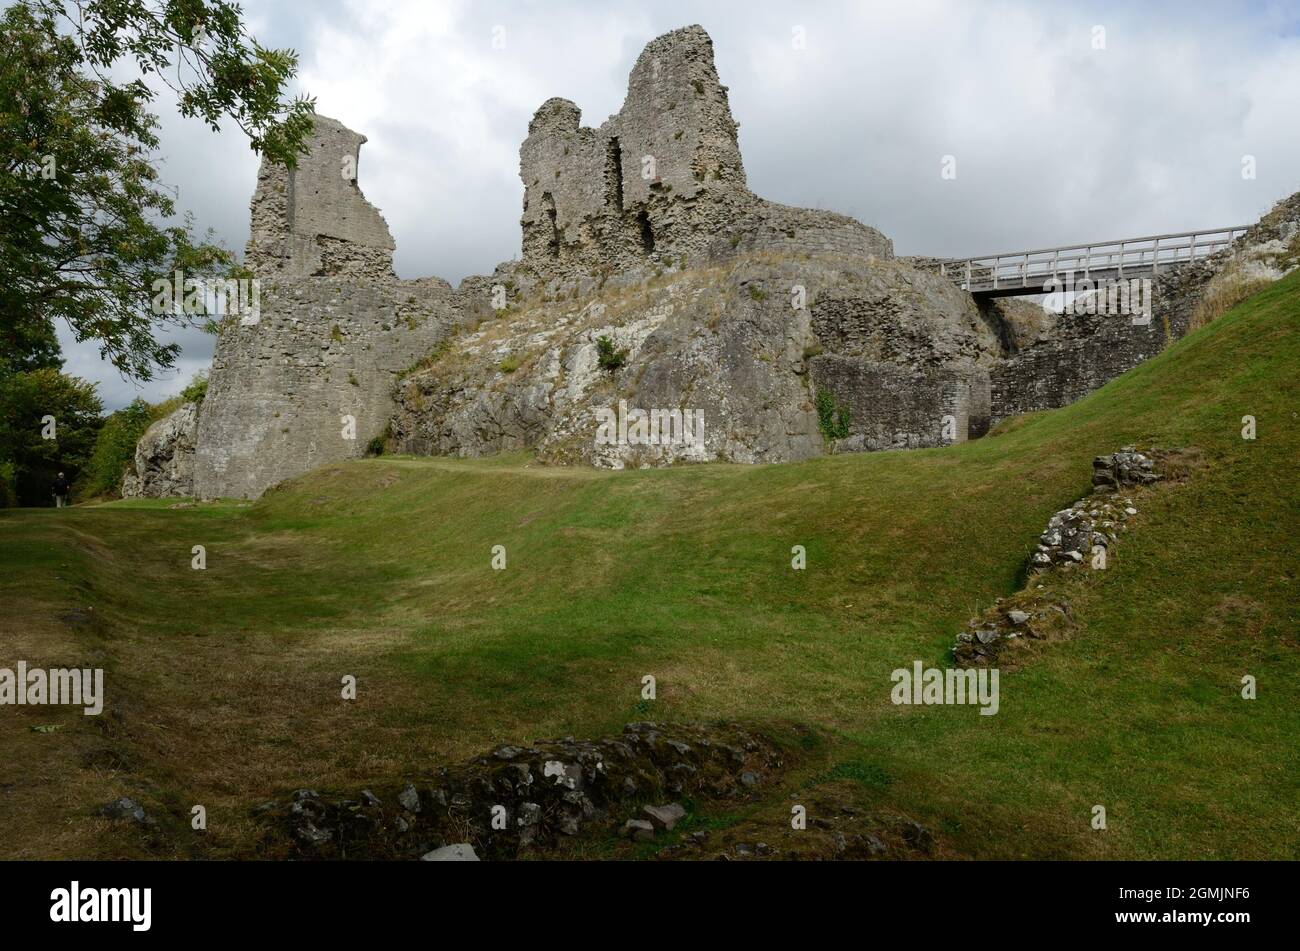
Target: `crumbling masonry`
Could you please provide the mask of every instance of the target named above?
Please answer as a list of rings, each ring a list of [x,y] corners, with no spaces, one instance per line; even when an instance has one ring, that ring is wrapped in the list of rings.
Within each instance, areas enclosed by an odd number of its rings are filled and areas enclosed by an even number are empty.
[[[770,203],[749,191],[726,88],[718,80],[710,37],[696,25],[651,41],[633,66],[623,107],[598,128],[582,127],[576,104],[551,98],[536,111],[520,151],[522,258],[452,287],[440,279],[398,280],[392,269],[394,242],[383,218],[356,186],[362,135],[319,116],[309,152],[293,171],[263,163],[252,202],[246,264],[261,281],[260,315],[224,321],[204,403],[176,424],[152,428],[124,487],[129,493],[250,497],[323,463],[360,456],[372,445],[409,452],[469,455],[530,448],[543,460],[619,467],[693,461],[781,462],[833,452],[935,446],[977,437],[1003,417],[1073,401],[1152,355],[1186,331],[1191,308],[1226,256],[1174,271],[1157,286],[1154,319],[1054,317],[1035,305],[1004,301],[982,307],[946,279],[894,257],[890,240],[850,217]],[[705,437],[699,446],[597,446],[595,410],[623,400],[634,407],[704,413]],[[1292,256],[1300,203],[1292,198],[1242,241]],[[621,366],[603,366],[598,353],[602,337],[625,359]],[[844,428],[828,431],[820,405]]]

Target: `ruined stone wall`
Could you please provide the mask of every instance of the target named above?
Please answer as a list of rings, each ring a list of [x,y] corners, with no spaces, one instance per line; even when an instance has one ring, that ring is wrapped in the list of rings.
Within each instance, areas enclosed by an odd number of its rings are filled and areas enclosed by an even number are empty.
[[[363,455],[370,440],[386,431],[393,409],[392,391],[398,376],[422,358],[464,318],[452,288],[441,280],[396,281],[391,266],[393,242],[381,215],[365,199],[355,183],[358,151],[365,138],[333,120],[317,115],[310,150],[292,171],[263,162],[251,207],[252,227],[245,262],[260,285],[256,312],[232,314],[223,322],[196,434],[194,495],[256,497],[273,484],[327,462]]]
[[[1083,332],[1069,333],[1029,348],[997,364],[990,373],[992,423],[1022,413],[1065,406],[1083,397],[1162,350],[1168,341],[1159,321],[1154,319],[1147,325],[1133,325],[1131,316],[1119,315],[1096,318],[1065,314],[1060,319],[1061,324],[1078,321]]]
[[[841,451],[868,451],[936,447],[979,437],[988,430],[989,376],[981,370],[955,368],[914,371],[894,365],[824,354],[809,362],[815,389],[830,393],[837,409],[848,410],[849,437],[839,440],[836,448]]]
[[[521,177],[526,188],[522,220],[524,262],[544,280],[581,283],[588,275],[626,271],[652,263],[682,266],[734,253],[764,249],[816,253],[832,252],[879,258],[892,258],[892,245],[883,235],[846,216],[779,205],[762,200],[749,191],[727,94],[716,73],[711,40],[703,29],[695,25],[663,35],[648,45],[633,67],[623,108],[597,129],[581,127],[579,107],[565,99],[550,99],[536,112],[521,150]]]
[[[893,256],[892,242],[876,230],[867,227],[850,217],[827,211],[792,207],[760,199],[749,207],[745,215],[725,228],[707,245],[706,252],[709,257],[726,256],[729,247],[739,251],[767,251],[792,254],[836,254],[865,259],[891,260]]]
[[[894,262],[877,262],[849,270],[855,279],[825,284],[813,279],[818,271],[806,266],[802,268],[808,286],[812,331],[826,351],[915,370],[954,366],[991,366],[1000,354],[998,334],[987,324],[971,297],[944,278]]]
[[[651,41],[633,67],[623,108],[597,129],[582,127],[579,108],[565,99],[548,99],[534,115],[520,153],[523,184],[522,260],[464,280],[457,291],[438,279],[398,282],[392,271],[393,242],[382,217],[356,186],[361,135],[319,116],[309,152],[292,172],[265,164],[259,172],[246,262],[262,284],[258,319],[229,318],[221,334],[194,442],[194,495],[251,496],[322,463],[358,456],[381,434],[406,451],[472,455],[531,448],[546,462],[633,466],[695,461],[775,462],[809,458],[824,452],[924,447],[979,437],[997,420],[1074,401],[1153,355],[1191,326],[1194,306],[1236,260],[1251,274],[1277,275],[1300,262],[1300,196],[1278,206],[1243,242],[1264,256],[1240,249],[1160,275],[1151,322],[1134,325],[1130,316],[1052,316],[1024,302],[997,302],[981,307],[949,280],[896,259],[886,237],[843,214],[771,204],[749,192],[726,88],[719,83],[708,34],[691,26]],[[624,402],[633,408],[701,412],[705,435],[694,444],[598,444],[595,410]],[[829,448],[817,426],[816,399],[823,390],[849,415],[849,435]],[[622,354],[622,366],[601,365],[600,339]],[[791,297],[796,286],[806,289],[806,304]]]
[[[371,438],[384,434],[393,411],[392,390],[399,376],[442,340],[459,319],[449,287],[441,282],[362,282],[338,277],[266,282],[263,286],[261,321],[250,326],[234,322],[223,330],[215,353],[197,439],[194,494],[200,497],[255,497],[274,484],[325,463],[363,455]],[[355,418],[354,438],[344,438],[345,415]]]
[[[291,278],[334,275],[363,279],[393,279],[392,255],[395,245],[382,216],[362,195],[357,185],[359,151],[366,138],[330,118],[315,115],[313,135],[307,153],[299,157],[297,168],[290,170],[263,160],[251,206],[251,231],[244,262],[257,276]]]
[[[1151,282],[1151,310],[1149,322],[1135,324],[1132,313],[1088,314],[1065,313],[1042,324],[1029,321],[1016,328],[1019,344],[991,373],[991,415],[994,422],[1022,413],[1067,406],[1153,356],[1194,329],[1197,305],[1226,283],[1276,280],[1300,263],[1300,193],[1283,200],[1230,247],[1194,262],[1164,268]],[[1006,317],[1007,305],[994,305],[985,311],[999,310]]]

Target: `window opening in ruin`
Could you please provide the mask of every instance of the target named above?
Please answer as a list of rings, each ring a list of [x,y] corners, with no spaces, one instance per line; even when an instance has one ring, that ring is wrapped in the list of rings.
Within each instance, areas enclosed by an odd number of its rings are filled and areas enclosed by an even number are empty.
[[[550,225],[551,232],[548,249],[552,257],[558,258],[560,254],[560,236],[557,223],[557,213],[552,193],[546,192],[542,197],[544,209]]]
[[[655,248],[655,242],[652,228],[647,211],[643,210],[638,215],[637,219],[639,225],[641,241],[643,248],[647,253],[652,253]]]
[[[607,147],[606,178],[606,203],[614,206],[621,215],[624,209],[621,151],[621,146],[617,137],[611,137]]]

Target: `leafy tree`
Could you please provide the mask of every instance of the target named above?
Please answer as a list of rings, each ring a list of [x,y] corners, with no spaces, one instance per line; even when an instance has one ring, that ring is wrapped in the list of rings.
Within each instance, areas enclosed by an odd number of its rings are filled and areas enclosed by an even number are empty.
[[[155,283],[181,271],[188,280],[230,275],[234,257],[206,236],[195,236],[191,222],[164,224],[175,215],[175,202],[159,182],[152,155],[158,144],[156,119],[148,109],[156,94],[144,80],[152,76],[177,94],[180,111],[217,128],[220,117],[231,116],[248,134],[253,147],[276,161],[292,165],[311,129],[311,100],[299,98],[285,105],[280,98],[297,65],[293,51],[264,49],[245,33],[238,5],[222,0],[18,0],[0,16],[0,164],[0,341],[30,348],[44,360],[56,320],[64,320],[77,340],[98,342],[102,355],[127,376],[150,380],[158,368],[173,366],[179,347],[157,342],[153,331],[160,320],[186,324],[194,314],[151,314]],[[115,81],[125,63],[134,64],[138,78]]]
[[[47,323],[34,322],[0,324],[0,380],[8,373],[50,368],[58,369],[63,363],[60,346],[53,327]]]
[[[180,397],[182,402],[202,403],[206,395],[208,384],[208,375],[206,371],[199,371],[181,392]]]
[[[26,372],[12,373],[0,380],[0,466],[9,474],[9,490],[21,505],[51,504],[50,484],[58,472],[63,471],[71,482],[75,480],[90,458],[102,420],[103,405],[97,394],[95,384],[64,374],[52,367]]]
[[[77,482],[75,495],[79,498],[106,496],[116,497],[120,492],[123,475],[133,465],[136,446],[144,432],[159,416],[158,408],[139,398],[126,407],[111,414],[105,419],[99,431],[90,457]]]

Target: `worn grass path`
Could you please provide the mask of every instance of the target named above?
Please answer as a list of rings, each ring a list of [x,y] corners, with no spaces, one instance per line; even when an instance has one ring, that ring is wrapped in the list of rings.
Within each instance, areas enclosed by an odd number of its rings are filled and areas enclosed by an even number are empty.
[[[246,855],[253,844],[249,805],[299,785],[346,789],[399,778],[502,742],[614,731],[631,718],[728,718],[813,725],[827,740],[793,783],[849,782],[862,808],[905,814],[933,828],[945,854],[972,857],[1293,858],[1300,854],[1300,717],[1297,627],[1300,275],[1294,275],[1076,405],[1015,420],[977,443],[935,450],[845,456],[786,466],[705,466],[623,473],[538,467],[523,455],[474,461],[386,458],[325,467],[277,489],[252,506],[225,502],[180,509],[158,502],[0,512],[0,664],[107,666],[109,712],[92,719],[65,709],[0,707],[0,856]],[[1024,563],[1048,516],[1088,491],[1091,457],[1131,442],[1199,448],[1204,464],[1186,484],[1155,489],[1107,569],[1077,584],[1078,632],[1002,678],[1000,714],[982,718],[975,707],[910,709],[889,704],[890,671],[918,660],[938,666],[966,618],[1021,584]],[[153,842],[89,814],[123,793],[141,800],[163,823]],[[210,814],[206,838],[189,833],[189,807],[201,802]],[[340,700],[340,677],[358,678],[358,700]],[[791,546],[807,547],[807,571],[790,570]],[[1258,678],[1258,700],[1240,699],[1242,675]],[[658,700],[640,701],[643,675],[657,677]],[[1093,805],[1107,806],[1108,830],[1089,828]],[[206,546],[207,570],[190,570],[192,545]],[[491,570],[492,546],[506,546],[507,570]],[[1243,441],[1241,417],[1257,417],[1258,439]],[[788,791],[773,798],[773,816],[788,816]]]

